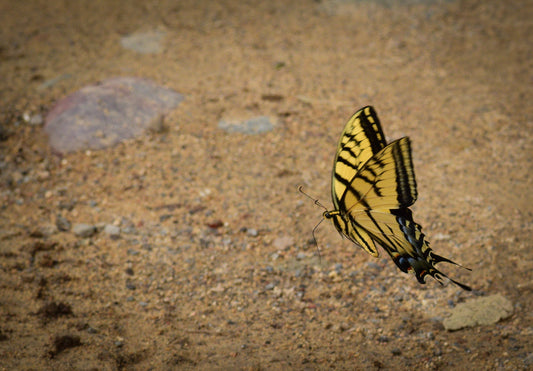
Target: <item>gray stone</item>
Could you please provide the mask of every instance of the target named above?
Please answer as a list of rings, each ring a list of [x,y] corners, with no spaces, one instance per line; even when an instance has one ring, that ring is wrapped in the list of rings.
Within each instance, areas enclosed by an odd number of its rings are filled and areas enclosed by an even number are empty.
[[[39,238],[48,237],[58,232],[58,229],[56,225],[49,223],[37,227],[37,228],[29,232],[31,237]]]
[[[162,48],[162,42],[165,36],[165,32],[154,30],[156,31],[138,32],[122,37],[120,41],[122,46],[126,49],[132,50],[139,53],[144,54],[156,54],[161,52]]]
[[[258,232],[257,230],[252,228],[248,228],[246,232],[249,236],[253,236],[254,237],[258,236]]]
[[[105,234],[110,236],[111,237],[119,237],[120,233],[120,228],[114,225],[110,224],[106,224],[103,230]]]
[[[244,121],[222,120],[218,122],[218,127],[223,130],[230,133],[237,132],[247,134],[257,134],[272,131],[274,127],[274,125],[268,116],[258,116]]]
[[[93,236],[96,232],[96,227],[93,225],[81,223],[79,224],[75,224],[72,229],[73,233],[77,236],[79,237],[86,238]]]
[[[180,93],[159,86],[149,80],[136,78],[123,77],[106,80],[99,84],[85,87],[60,100],[48,114],[44,128],[49,137],[49,142],[54,151],[61,153],[65,153],[89,149],[99,149],[111,146],[128,139],[133,138],[148,130],[154,131],[154,124],[158,129],[163,123],[163,115],[179,105],[184,98]]]
[[[44,121],[42,116],[40,113],[34,114],[33,115],[28,112],[24,112],[22,116],[23,120],[27,123],[34,126],[38,126],[42,125]]]

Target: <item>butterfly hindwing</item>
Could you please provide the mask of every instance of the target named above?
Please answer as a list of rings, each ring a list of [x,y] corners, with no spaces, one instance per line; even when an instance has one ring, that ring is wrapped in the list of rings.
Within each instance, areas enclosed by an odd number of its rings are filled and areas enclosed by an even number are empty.
[[[441,277],[444,277],[466,290],[470,290],[469,287],[451,279],[445,274],[435,268],[435,264],[439,262],[445,262],[457,264],[450,260],[434,253],[431,249],[427,241],[420,225],[415,222],[412,217],[412,213],[410,209],[402,210],[390,210],[387,212],[372,210],[368,210],[357,212],[354,218],[367,231],[370,236],[377,241],[390,256],[395,263],[402,271],[407,272],[412,268],[419,282],[424,283],[424,279],[426,275],[430,275],[442,284],[445,280]]]
[[[354,221],[350,215],[347,217],[339,212],[337,211],[330,211],[325,213],[326,218],[331,218],[336,228],[340,233],[340,234],[361,247],[372,256],[378,257],[379,253],[372,238],[365,229],[361,228]]]
[[[333,168],[332,183],[332,197],[335,209],[324,213],[325,217],[332,220],[336,228],[341,234],[360,246],[371,255],[379,256],[375,243],[379,243],[403,272],[413,271],[419,282],[424,283],[425,276],[430,275],[442,284],[447,279],[468,291],[469,287],[451,279],[434,267],[439,262],[456,263],[433,252],[425,238],[421,226],[414,221],[409,207],[416,201],[417,192],[409,138],[405,137],[387,144],[377,115],[372,107],[368,106],[356,112],[346,124],[338,145]]]

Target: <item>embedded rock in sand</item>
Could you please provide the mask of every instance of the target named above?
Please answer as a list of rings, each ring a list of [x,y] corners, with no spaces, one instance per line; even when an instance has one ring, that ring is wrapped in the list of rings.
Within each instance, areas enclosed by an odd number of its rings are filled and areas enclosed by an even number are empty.
[[[154,122],[161,121],[164,114],[176,107],[184,99],[182,95],[169,89],[163,88],[148,80],[137,78],[122,77],[106,80],[99,84],[85,87],[60,100],[47,116],[44,130],[48,134],[51,147],[57,152],[64,153],[88,149],[99,149],[111,146],[124,140],[135,137],[154,126]]]

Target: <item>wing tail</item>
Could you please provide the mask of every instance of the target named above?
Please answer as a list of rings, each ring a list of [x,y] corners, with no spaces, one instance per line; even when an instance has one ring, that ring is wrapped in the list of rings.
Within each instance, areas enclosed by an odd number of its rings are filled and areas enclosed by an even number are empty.
[[[450,278],[445,274],[436,268],[435,265],[441,262],[462,266],[449,259],[437,254],[433,252],[425,238],[420,225],[413,221],[411,212],[408,208],[403,210],[389,210],[389,212],[371,210],[358,212],[354,216],[354,220],[357,220],[357,224],[369,232],[370,236],[380,243],[383,248],[391,257],[400,270],[407,273],[412,270],[417,279],[420,283],[425,283],[425,276],[429,275],[442,284],[447,280],[468,291],[472,291],[470,287]]]

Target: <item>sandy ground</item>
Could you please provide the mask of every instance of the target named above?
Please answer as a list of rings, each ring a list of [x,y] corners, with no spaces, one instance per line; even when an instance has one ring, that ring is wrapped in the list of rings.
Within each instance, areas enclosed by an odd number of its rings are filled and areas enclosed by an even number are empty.
[[[533,3],[529,1],[222,1],[4,1],[0,1],[0,97],[1,101],[0,184],[0,367],[7,370],[286,369],[527,369],[533,367],[533,234],[533,146],[532,65]],[[325,222],[316,231],[320,255],[310,233],[324,212],[296,190],[299,185],[330,208],[330,174],[336,143],[345,122],[356,109],[369,103],[376,108],[388,139],[410,136],[420,196],[413,210],[435,251],[473,270],[443,265],[441,270],[474,288],[469,294],[452,285],[442,287],[430,278],[425,286],[398,270],[386,255],[375,259],[341,237]],[[108,149],[57,156],[50,151],[42,126],[24,123],[24,113],[45,115],[60,98],[84,86],[116,75],[145,77],[186,95],[185,101],[164,119],[167,129]],[[513,301],[514,315],[496,324],[448,332],[441,324],[457,303],[498,293]],[[273,131],[257,135],[227,133],[216,126],[222,118],[263,116],[275,117],[277,124]],[[141,30],[164,31],[164,49],[158,54],[140,54],[121,48],[120,37]],[[118,239],[101,232],[85,239],[56,229],[61,217],[72,223],[112,224],[122,229]]]

